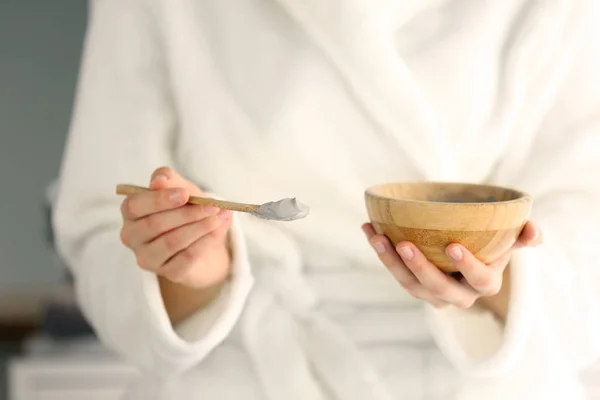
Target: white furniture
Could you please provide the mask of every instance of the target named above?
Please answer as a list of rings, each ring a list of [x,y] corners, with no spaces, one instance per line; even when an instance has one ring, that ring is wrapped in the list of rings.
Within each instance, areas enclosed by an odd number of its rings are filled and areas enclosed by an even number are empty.
[[[75,341],[62,344],[51,341],[43,337],[36,337],[25,344],[25,355],[10,361],[8,370],[9,400],[120,400],[128,385],[140,375],[136,370],[120,361],[95,340]],[[589,400],[600,400],[600,362],[581,374],[589,393]]]
[[[137,371],[119,360],[105,349],[96,340],[77,341],[66,344],[56,343],[43,337],[35,337],[25,345],[25,355],[14,359],[9,362],[8,369],[9,400],[120,400],[127,387],[138,375]]]

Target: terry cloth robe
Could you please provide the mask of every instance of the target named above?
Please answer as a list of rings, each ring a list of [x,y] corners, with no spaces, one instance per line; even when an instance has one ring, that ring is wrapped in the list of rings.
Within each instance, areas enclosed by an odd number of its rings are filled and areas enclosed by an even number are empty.
[[[600,74],[597,1],[538,1],[236,0],[92,0],[75,110],[61,174],[61,184],[54,220],[60,251],[74,273],[80,304],[102,342],[144,373],[125,398],[154,399],[382,400],[387,399],[583,399],[576,372],[596,359],[600,351],[598,233],[600,224],[599,151]],[[504,185],[528,192],[534,197],[532,217],[545,234],[545,245],[517,251],[511,261],[512,291],[508,318],[504,326],[483,309],[434,309],[410,297],[380,263],[359,228],[367,220],[362,191],[374,183],[413,180],[458,181]],[[114,192],[116,183],[146,184],[154,168],[168,164],[223,199],[256,203],[294,196],[312,208],[309,218],[284,224],[237,214],[232,228],[233,272],[230,282],[211,305],[174,327],[169,322],[154,274],[139,269],[134,255],[119,242],[121,200]]]

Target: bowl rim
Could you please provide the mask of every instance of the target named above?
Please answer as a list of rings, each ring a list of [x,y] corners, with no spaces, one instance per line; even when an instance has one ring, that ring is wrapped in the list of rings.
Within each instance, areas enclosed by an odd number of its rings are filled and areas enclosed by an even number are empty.
[[[390,201],[395,201],[420,204],[450,205],[455,206],[460,205],[464,206],[473,205],[481,206],[482,205],[507,204],[518,203],[532,199],[532,196],[526,192],[505,186],[479,183],[475,183],[455,181],[398,181],[396,182],[390,182],[371,185],[365,190],[365,194],[377,198]],[[515,199],[500,201],[472,202],[430,201],[425,200],[403,199],[384,196],[374,193],[374,189],[390,185],[435,185],[458,186],[485,187],[504,190],[508,190],[515,193],[519,196]]]

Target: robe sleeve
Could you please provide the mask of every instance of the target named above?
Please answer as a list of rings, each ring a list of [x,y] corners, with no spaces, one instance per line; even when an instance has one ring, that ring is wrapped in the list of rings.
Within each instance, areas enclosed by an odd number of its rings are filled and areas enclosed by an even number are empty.
[[[598,256],[600,216],[600,84],[600,51],[596,33],[579,46],[552,103],[531,141],[523,137],[517,137],[512,148],[508,148],[500,167],[503,172],[497,183],[521,189],[533,195],[534,203],[531,219],[542,229],[545,244],[535,248],[518,250],[511,261],[511,296],[507,321],[503,326],[488,312],[480,310],[436,310],[428,308],[433,333],[441,349],[460,370],[472,376],[491,377],[520,372],[552,368],[575,373],[597,359],[600,354],[600,260]]]
[[[138,267],[134,255],[120,243],[120,198],[114,194],[116,183],[142,184],[148,181],[153,169],[163,165],[177,167],[172,150],[176,135],[176,118],[169,92],[168,78],[162,54],[157,10],[152,9],[154,3],[146,0],[104,0],[90,2],[90,13],[72,123],[66,146],[61,172],[59,192],[53,215],[53,221],[59,253],[73,273],[79,305],[102,342],[126,360],[147,373],[163,375],[184,370],[199,362],[227,337],[238,319],[253,283],[244,241],[236,215],[230,232],[233,249],[233,275],[218,298],[207,307],[175,328],[171,326],[161,296],[156,276]]]

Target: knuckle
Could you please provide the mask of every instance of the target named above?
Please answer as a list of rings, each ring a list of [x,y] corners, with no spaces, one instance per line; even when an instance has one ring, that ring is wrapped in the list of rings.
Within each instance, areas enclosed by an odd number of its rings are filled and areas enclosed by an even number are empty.
[[[191,205],[193,206],[184,207],[183,210],[183,216],[186,222],[187,221],[196,221],[201,219],[205,217],[204,207],[195,205]]]
[[[135,214],[135,206],[133,202],[131,197],[126,197],[121,204],[121,210],[123,215],[127,215],[134,216]]]
[[[189,274],[189,270],[186,268],[178,268],[164,273],[163,276],[169,280],[175,283],[183,283],[186,281]]]
[[[153,214],[144,219],[145,220],[146,229],[153,232],[162,232],[164,227],[163,218],[158,214]]]
[[[166,247],[168,251],[172,251],[173,252],[177,251],[181,248],[182,244],[182,239],[180,234],[178,230],[175,230],[165,235],[164,236],[165,247]]]
[[[486,287],[483,291],[487,296],[492,296],[497,295],[500,291],[501,287],[501,284],[498,280]]]
[[[210,216],[212,217],[208,218],[204,221],[204,225],[207,232],[210,232],[216,229],[220,226],[220,220],[215,216]]]
[[[173,170],[173,169],[167,166],[162,166],[158,168],[157,168],[152,175],[152,177],[157,177],[155,176],[163,175],[168,177],[172,175],[174,171]]]
[[[389,268],[396,268],[400,265],[402,265],[387,251],[384,253],[379,255],[379,259],[381,260],[383,264]]]
[[[421,300],[425,297],[419,292],[417,291],[409,291],[409,294],[416,299]]]
[[[413,297],[417,299],[422,300],[426,298],[426,296],[423,290],[420,290],[420,288],[413,288],[415,289],[408,290],[409,294]]]
[[[148,258],[143,255],[138,253],[137,255],[136,253],[136,261],[139,267],[145,270],[152,270],[152,268]]]
[[[474,298],[466,298],[460,300],[455,303],[455,306],[460,309],[468,309],[474,305],[476,299]]]
[[[397,265],[393,263],[390,263],[388,257],[384,254],[378,254],[377,256],[378,258],[386,268],[391,269],[397,268]]]
[[[497,294],[500,290],[501,286],[501,280],[494,276],[487,276],[485,277],[481,277],[469,283],[475,290],[486,295],[493,295]]]
[[[154,200],[155,206],[158,209],[162,209],[167,208],[172,204],[171,197],[171,190],[163,190],[155,194]]]
[[[493,281],[492,277],[488,276],[479,276],[473,280],[472,285],[473,286],[479,288],[485,289],[490,287],[493,285]]]
[[[120,240],[125,246],[129,247],[131,243],[131,239],[130,234],[128,229],[125,226],[121,229],[120,234]]]
[[[436,284],[429,288],[430,291],[433,296],[437,298],[446,298],[448,295],[448,289],[447,285],[440,284]]]
[[[407,261],[405,262],[409,269],[416,273],[420,273],[424,271],[426,266],[425,263],[418,261],[413,261],[415,260],[411,261]]]
[[[412,280],[408,280],[401,282],[401,286],[411,293],[415,291],[419,288],[420,285],[419,282],[413,279]]]
[[[193,248],[195,247],[189,247],[184,250],[181,253],[182,258],[187,265],[192,264],[198,261],[199,257],[199,256],[198,252]]]

